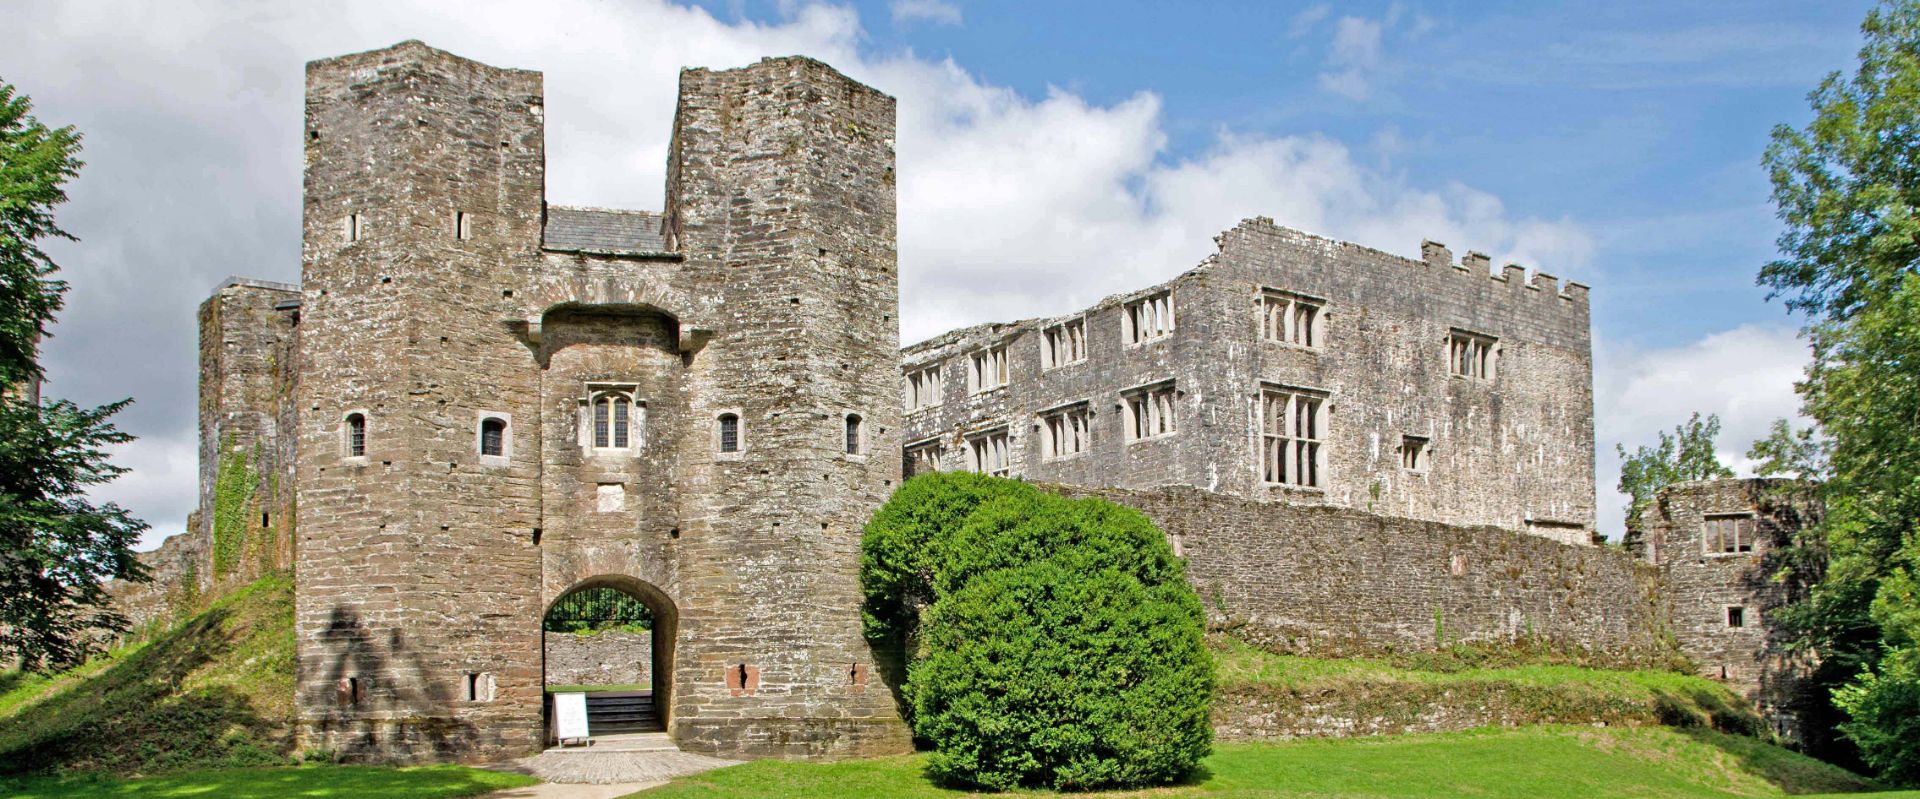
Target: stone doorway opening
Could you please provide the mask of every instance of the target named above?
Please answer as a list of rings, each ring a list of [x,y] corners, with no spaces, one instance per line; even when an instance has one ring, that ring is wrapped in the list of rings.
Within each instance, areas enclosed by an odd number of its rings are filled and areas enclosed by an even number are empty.
[[[542,621],[545,701],[549,744],[559,742],[561,716],[576,715],[582,700],[572,694],[583,694],[587,736],[601,742],[612,736],[665,732],[670,726],[673,649],[677,624],[676,606],[655,586],[631,577],[609,575],[586,579],[566,590],[548,606]]]

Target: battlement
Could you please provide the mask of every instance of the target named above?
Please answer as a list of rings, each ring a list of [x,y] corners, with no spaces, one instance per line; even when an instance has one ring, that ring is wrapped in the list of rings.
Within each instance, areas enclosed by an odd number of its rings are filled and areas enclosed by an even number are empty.
[[[300,288],[297,284],[236,276],[229,276],[217,284],[210,293],[216,294],[230,287],[247,287],[296,294],[300,293]]]
[[[1531,281],[1526,278],[1528,267],[1510,262],[1497,270],[1492,269],[1492,258],[1483,252],[1469,251],[1456,262],[1447,244],[1428,239],[1421,242],[1420,257],[1416,259],[1279,225],[1271,218],[1259,216],[1243,220],[1234,228],[1215,237],[1216,244],[1224,251],[1235,234],[1276,235],[1294,247],[1324,255],[1390,264],[1411,269],[1427,269],[1433,274],[1463,277],[1482,276],[1518,292],[1524,289],[1536,292],[1543,298],[1551,297],[1586,309],[1590,285],[1568,280],[1563,291],[1558,277],[1535,269]]]

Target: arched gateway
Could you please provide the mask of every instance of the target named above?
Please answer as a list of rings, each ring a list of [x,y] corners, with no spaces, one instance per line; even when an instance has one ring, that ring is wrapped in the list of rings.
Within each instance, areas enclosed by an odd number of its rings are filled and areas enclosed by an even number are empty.
[[[679,610],[661,589],[636,578],[620,575],[600,575],[574,584],[548,605],[542,621],[543,647],[543,681],[546,697],[547,742],[556,743],[555,694],[584,692],[589,737],[668,730],[671,720],[674,654]]]

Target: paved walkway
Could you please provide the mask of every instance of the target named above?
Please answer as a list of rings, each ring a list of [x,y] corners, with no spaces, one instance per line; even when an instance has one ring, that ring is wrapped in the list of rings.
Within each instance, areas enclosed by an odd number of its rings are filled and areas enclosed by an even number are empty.
[[[664,733],[640,733],[635,734],[594,737],[589,746],[559,747],[549,749],[539,755],[502,764],[497,768],[530,775],[542,779],[544,784],[490,794],[487,799],[609,799],[662,784],[676,777],[732,765],[739,762],[681,752]]]

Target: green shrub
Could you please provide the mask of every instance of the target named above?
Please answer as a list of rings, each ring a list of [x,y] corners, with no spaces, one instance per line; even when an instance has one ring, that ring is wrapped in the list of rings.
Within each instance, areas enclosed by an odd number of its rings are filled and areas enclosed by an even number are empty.
[[[1010,495],[1035,496],[1038,490],[1022,482],[989,477],[969,472],[920,474],[904,482],[865,527],[861,555],[861,579],[865,597],[864,620],[869,637],[907,637],[917,620],[919,611],[933,601],[933,575],[947,536],[955,532],[980,504],[991,498]]]
[[[1895,649],[1887,655],[1875,671],[1863,672],[1855,681],[1834,690],[1834,704],[1849,717],[1838,728],[1859,747],[1862,757],[1882,779],[1899,786],[1920,786],[1920,648]]]
[[[928,764],[931,775],[943,782],[999,790],[1022,786],[1079,789],[1165,784],[1186,776],[1211,749],[1212,663],[1203,643],[1201,603],[1182,583],[1147,584],[1116,569],[1082,573],[1051,560],[986,573],[934,604],[923,631],[925,657],[913,665],[906,690],[916,733],[936,743]]]
[[[868,633],[913,642],[903,692],[916,736],[935,747],[927,768],[938,780],[970,787],[1002,789],[1024,786],[1082,789],[1163,784],[1186,776],[1211,747],[1212,660],[1204,645],[1203,609],[1162,534],[1141,513],[1101,500],[1068,500],[1014,481],[966,473],[942,473],[907,480],[868,525],[863,543],[862,574]]]

